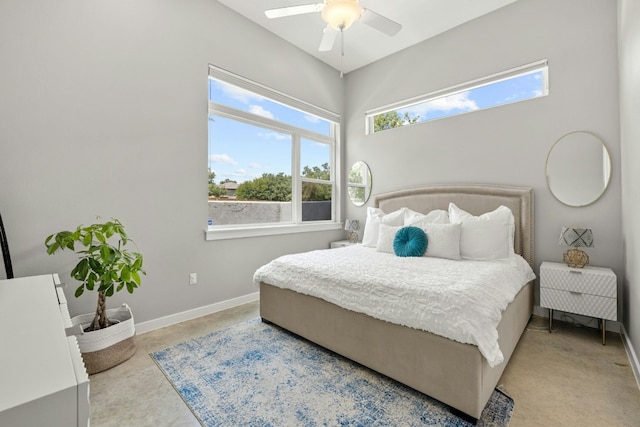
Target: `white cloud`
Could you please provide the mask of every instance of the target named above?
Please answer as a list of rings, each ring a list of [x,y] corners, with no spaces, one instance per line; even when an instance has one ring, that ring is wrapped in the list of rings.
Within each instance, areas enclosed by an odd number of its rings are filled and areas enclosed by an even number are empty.
[[[265,99],[254,93],[238,87],[222,82],[217,82],[220,86],[224,95],[228,97],[243,103],[248,104],[252,102],[261,101]]]
[[[244,177],[247,175],[247,171],[245,169],[241,168],[230,173],[229,175],[237,177]]]
[[[249,112],[266,118],[273,119],[274,119],[274,114],[269,111],[263,108],[262,106],[258,105],[250,105],[248,110]]]
[[[317,123],[321,120],[318,117],[305,114],[304,117],[305,120],[311,123]]]
[[[285,140],[289,140],[290,136],[286,134],[275,132],[269,132],[265,133],[261,132],[256,135],[259,137],[266,139]]]
[[[445,112],[454,110],[473,111],[479,109],[475,101],[468,98],[469,94],[469,91],[459,93],[436,99],[403,109],[402,108],[403,113],[405,111],[423,116],[432,111],[443,111]]]
[[[233,159],[233,158],[226,154],[212,154],[210,157],[210,161],[214,162],[215,163],[221,163],[235,165],[239,164]]]

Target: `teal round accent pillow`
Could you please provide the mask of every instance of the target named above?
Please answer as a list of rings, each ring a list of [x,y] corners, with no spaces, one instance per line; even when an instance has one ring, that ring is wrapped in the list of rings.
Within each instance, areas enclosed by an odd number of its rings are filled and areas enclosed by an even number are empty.
[[[404,227],[397,231],[393,244],[394,253],[398,256],[403,257],[418,257],[423,256],[426,251],[428,241],[426,233],[421,228],[413,226],[407,226],[409,227]]]

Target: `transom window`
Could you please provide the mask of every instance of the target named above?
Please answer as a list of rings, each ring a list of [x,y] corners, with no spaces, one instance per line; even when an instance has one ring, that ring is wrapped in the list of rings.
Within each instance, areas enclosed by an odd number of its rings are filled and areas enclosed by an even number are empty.
[[[529,64],[459,85],[402,101],[366,112],[366,133],[368,134],[480,110],[540,97],[548,95],[548,64],[546,60]]]
[[[246,236],[246,229],[259,229],[258,235],[305,230],[293,230],[292,226],[307,224],[337,223],[337,186],[338,154],[339,116],[213,66],[209,67],[209,142],[208,146],[209,220],[208,239],[235,237],[229,230],[245,229],[239,236]]]

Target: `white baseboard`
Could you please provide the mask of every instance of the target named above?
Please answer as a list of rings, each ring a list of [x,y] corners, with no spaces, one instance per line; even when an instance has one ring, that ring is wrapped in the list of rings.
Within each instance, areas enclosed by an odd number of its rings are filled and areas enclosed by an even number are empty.
[[[636,380],[637,385],[640,389],[640,364],[637,356],[626,331],[624,325],[621,325],[621,330],[622,340]]]
[[[193,309],[152,320],[135,324],[136,334],[142,334],[153,330],[172,325],[199,317],[217,312],[251,302],[259,301],[259,291],[251,294]]]

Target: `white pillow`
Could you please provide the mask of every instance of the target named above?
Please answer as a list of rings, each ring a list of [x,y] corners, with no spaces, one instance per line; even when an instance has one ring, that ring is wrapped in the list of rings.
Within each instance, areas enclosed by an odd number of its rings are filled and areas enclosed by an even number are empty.
[[[427,215],[406,208],[405,212],[404,221],[404,226],[413,225],[420,227],[422,226],[419,224],[428,224],[432,223],[447,224],[449,223],[449,216],[447,211],[443,210],[431,210]]]
[[[461,260],[460,247],[460,242],[462,227],[461,223],[449,224],[430,223],[421,228],[427,233],[427,250],[423,256],[443,258],[454,260]]]
[[[488,212],[479,216],[475,216],[457,207],[453,202],[449,204],[449,216],[451,223],[462,223],[462,228],[460,246],[461,257],[465,259],[480,260],[488,260],[508,258],[513,257],[513,238],[515,227],[513,215],[510,209],[504,206],[500,206],[492,212]]]
[[[379,227],[379,236],[378,241],[376,245],[376,251],[390,253],[395,254],[393,246],[396,234],[402,227],[402,225],[398,226],[392,226],[387,224],[381,223]]]
[[[404,211],[406,207],[385,215],[383,211],[379,208],[367,207],[367,216],[363,235],[362,246],[375,247],[377,246],[380,224],[384,224],[396,226],[402,226],[404,222]]]

